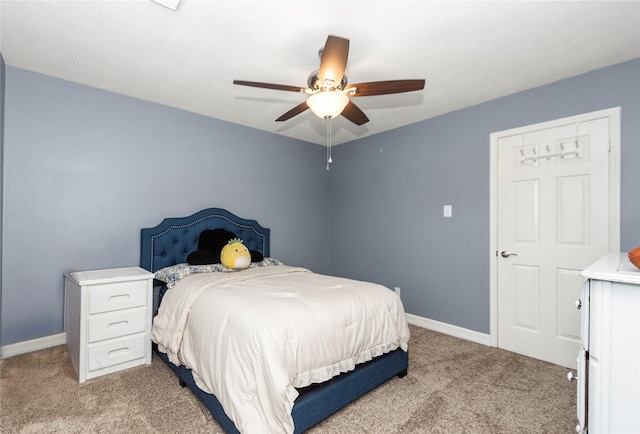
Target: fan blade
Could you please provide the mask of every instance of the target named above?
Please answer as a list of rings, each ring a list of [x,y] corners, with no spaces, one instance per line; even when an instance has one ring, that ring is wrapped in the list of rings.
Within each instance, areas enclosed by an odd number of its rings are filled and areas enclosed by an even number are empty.
[[[424,89],[425,81],[424,79],[416,79],[412,80],[395,80],[372,82],[368,82],[349,85],[344,91],[350,96],[370,96],[401,93],[420,90]]]
[[[303,88],[294,86],[274,84],[268,83],[238,80],[234,80],[232,84],[254,87],[286,91],[299,92],[299,93],[303,92],[307,89]]]
[[[306,102],[307,101],[304,101],[275,120],[278,121],[284,121],[289,119],[303,112],[309,108]]]
[[[350,101],[349,102],[341,114],[350,121],[358,125],[362,125],[368,122],[369,120],[362,110]]]
[[[318,77],[321,83],[323,83],[328,80],[333,82],[335,86],[339,86],[342,81],[345,72],[349,50],[349,40],[347,39],[331,35],[329,35],[322,51],[321,60]]]

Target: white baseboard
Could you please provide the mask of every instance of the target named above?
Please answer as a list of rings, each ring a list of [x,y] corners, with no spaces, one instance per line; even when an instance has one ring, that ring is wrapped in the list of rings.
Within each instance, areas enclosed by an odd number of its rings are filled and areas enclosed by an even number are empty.
[[[66,333],[60,333],[58,334],[21,342],[0,347],[0,359],[2,359],[13,356],[39,350],[55,346],[65,344],[66,342]]]
[[[486,345],[491,347],[491,342],[490,335],[463,328],[453,325],[410,314],[406,314],[407,323],[463,339]],[[8,345],[0,347],[0,359],[51,347],[64,344],[66,343],[66,332],[58,334]]]
[[[491,339],[489,334],[485,334],[446,323],[441,322],[418,316],[410,314],[406,314],[407,323],[459,338],[464,339],[488,346],[491,346]]]

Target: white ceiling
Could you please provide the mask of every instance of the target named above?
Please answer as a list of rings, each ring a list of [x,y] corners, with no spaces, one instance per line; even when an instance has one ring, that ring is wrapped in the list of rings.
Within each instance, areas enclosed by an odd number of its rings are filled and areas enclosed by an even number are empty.
[[[385,80],[424,78],[427,84],[422,92],[357,98],[353,100],[368,116],[371,122],[359,127],[340,117],[332,122],[333,144],[343,143],[592,70],[640,57],[640,1],[288,1],[252,1],[182,0],[175,11],[150,0],[114,1],[26,1],[0,0],[0,49],[7,65],[17,67],[318,144],[325,144],[325,122],[308,111],[287,121],[275,123],[276,118],[304,100],[304,94],[232,85],[234,79],[306,86],[307,76],[319,66],[318,52],[329,33],[350,39],[350,54],[346,73],[350,83]]]

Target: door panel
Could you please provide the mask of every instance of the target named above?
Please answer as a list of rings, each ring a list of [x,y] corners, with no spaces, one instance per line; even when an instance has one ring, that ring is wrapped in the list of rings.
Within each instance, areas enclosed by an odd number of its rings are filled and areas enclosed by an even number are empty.
[[[556,335],[561,339],[565,339],[581,345],[581,315],[575,304],[577,300],[581,297],[581,289],[576,293],[576,288],[581,288],[584,282],[579,270],[557,269],[557,301],[556,305],[558,310],[557,317],[557,326]]]
[[[585,175],[573,176],[561,177],[557,179],[557,211],[558,215],[557,222],[557,241],[559,245],[589,246],[589,193],[590,189],[589,184],[589,177]]]
[[[519,243],[526,243],[537,244],[539,237],[539,220],[538,189],[539,183],[535,180],[514,181],[514,195],[512,199],[515,209],[516,216],[515,219],[515,240]]]
[[[524,331],[539,332],[539,268],[531,266],[514,265],[512,274],[514,278],[513,283],[514,296],[512,308],[515,314],[513,325],[518,328]]]

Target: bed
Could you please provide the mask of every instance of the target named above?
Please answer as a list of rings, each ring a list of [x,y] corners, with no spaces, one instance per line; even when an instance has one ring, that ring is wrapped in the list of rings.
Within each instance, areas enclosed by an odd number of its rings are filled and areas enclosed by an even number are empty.
[[[177,309],[185,304],[175,299],[188,288],[195,294],[188,297],[191,301],[185,305],[193,307],[194,311],[204,311],[203,304],[204,294],[218,297],[222,294],[262,291],[254,282],[289,282],[300,277],[316,285],[315,281],[329,282],[329,286],[343,287],[347,279],[342,279],[335,285],[326,279],[340,279],[316,274],[308,270],[288,266],[270,256],[270,230],[260,225],[257,221],[241,218],[226,210],[218,208],[209,208],[186,217],[164,219],[158,226],[141,230],[141,267],[157,274],[163,280],[156,280],[154,284],[157,314],[154,319],[154,351],[178,376],[181,384],[189,388],[207,408],[225,431],[231,433],[259,431],[302,433],[364,394],[395,376],[405,377],[408,367],[408,331],[401,302],[393,292],[386,289],[381,293],[372,292],[378,298],[391,300],[374,316],[392,318],[381,324],[379,334],[376,326],[367,328],[376,331],[367,334],[376,336],[386,334],[384,343],[372,342],[372,349],[357,349],[357,355],[331,365],[331,369],[305,366],[305,363],[320,363],[325,354],[311,356],[312,361],[298,361],[290,350],[290,330],[299,328],[303,332],[305,327],[287,327],[285,345],[276,344],[278,352],[282,347],[288,348],[283,357],[292,357],[284,362],[283,370],[309,369],[295,375],[289,374],[284,406],[285,419],[272,422],[269,415],[258,415],[270,421],[259,429],[243,415],[249,407],[234,407],[234,402],[226,395],[232,392],[215,383],[215,378],[221,379],[220,375],[236,378],[237,374],[207,374],[200,371],[206,365],[217,365],[209,360],[203,360],[202,353],[216,354],[215,348],[207,343],[207,349],[198,349],[192,360],[184,361],[192,348],[203,339],[192,336],[206,334],[207,338],[226,350],[216,352],[230,355],[229,344],[233,350],[245,343],[233,337],[236,333],[227,331],[204,333],[205,326],[198,325],[197,331],[185,332],[179,351],[160,337],[166,318],[180,316],[189,322],[196,321],[196,313],[190,310],[188,315],[176,315]],[[219,273],[200,273],[201,269],[186,266],[187,256],[197,248],[199,235],[203,230],[219,228],[234,232],[249,249],[261,252],[265,260],[243,271],[223,274]],[[274,370],[256,376],[261,378],[282,377],[281,368],[275,363],[266,363],[281,358],[269,356],[262,343],[259,349],[249,348],[250,354],[261,353],[256,359],[265,360],[263,369]],[[259,311],[254,309],[251,314],[225,314],[207,315],[214,318],[225,317],[219,320],[223,327],[242,318],[259,316]],[[258,385],[251,383],[250,389],[259,395],[262,388],[267,392],[279,391],[279,383]],[[253,341],[266,339],[241,330],[238,335],[252,335],[246,345],[257,345]],[[275,406],[279,412],[282,404],[276,399],[273,404],[259,401],[259,409]],[[254,328],[268,331],[271,340],[277,334],[270,329],[272,320],[268,319],[269,325]],[[274,291],[280,296],[285,293],[283,300],[292,298],[292,293],[287,290]],[[232,368],[229,361],[214,357],[218,365]],[[241,367],[243,374],[260,370],[254,366]],[[365,285],[380,286],[350,280],[348,285]],[[173,329],[166,332],[166,336],[176,336],[177,332]],[[275,314],[269,316],[281,318],[296,316]],[[212,385],[204,382],[209,376],[214,379]],[[244,362],[245,356],[232,360]],[[216,267],[204,271],[219,271]],[[240,403],[246,397],[246,393],[240,397]],[[178,279],[174,270],[180,270]],[[219,280],[209,284],[209,279]],[[327,347],[328,353],[335,350]],[[397,335],[391,341],[393,332]],[[243,273],[253,275],[248,278]],[[233,291],[227,290],[231,284]],[[381,289],[367,288],[372,291]],[[305,282],[300,287],[305,289]],[[248,382],[242,379],[241,384]],[[386,293],[392,294],[390,299]],[[216,301],[215,306],[222,302]]]

